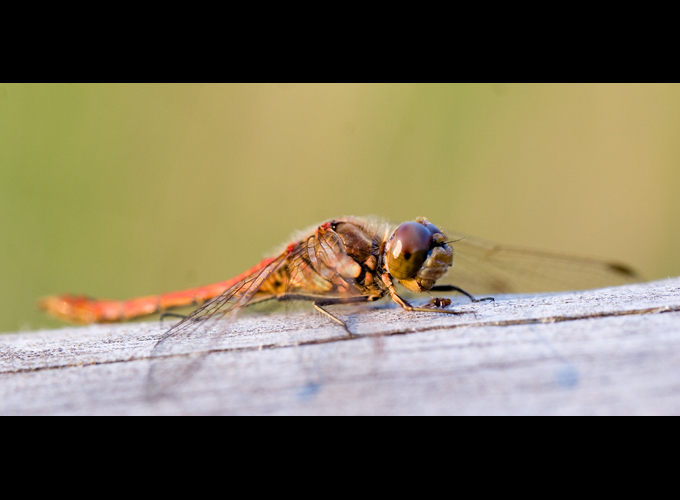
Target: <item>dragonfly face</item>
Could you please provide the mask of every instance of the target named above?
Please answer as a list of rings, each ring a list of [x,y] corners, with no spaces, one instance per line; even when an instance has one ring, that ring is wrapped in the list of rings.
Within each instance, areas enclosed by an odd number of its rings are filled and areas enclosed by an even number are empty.
[[[446,242],[446,237],[441,230],[424,218],[420,218],[415,221],[402,223],[392,234],[385,246],[385,258],[386,268],[390,275],[396,279],[406,288],[412,291],[419,292],[430,290],[438,279],[445,275],[448,270],[453,264],[453,250]]]

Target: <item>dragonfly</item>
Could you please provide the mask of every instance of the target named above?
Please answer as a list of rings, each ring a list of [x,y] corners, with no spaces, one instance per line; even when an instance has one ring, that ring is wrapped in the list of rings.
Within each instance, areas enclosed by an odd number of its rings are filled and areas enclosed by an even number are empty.
[[[334,305],[371,302],[388,297],[406,311],[453,314],[461,314],[447,297],[434,297],[432,293],[459,293],[474,302],[493,301],[493,297],[475,298],[479,294],[525,293],[585,289],[639,282],[637,274],[625,265],[601,260],[498,245],[458,233],[444,231],[424,217],[396,225],[371,217],[348,216],[324,222],[298,234],[279,251],[232,279],[191,289],[125,300],[94,299],[86,296],[66,294],[47,297],[38,302],[40,307],[58,318],[77,323],[111,322],[128,320],[185,306],[198,305],[197,309],[168,330],[159,342],[174,336],[187,336],[201,326],[217,326],[219,320],[236,318],[246,307],[268,300],[287,301],[305,300],[312,302],[314,308],[345,329],[350,338],[354,336],[347,324],[327,308]],[[431,298],[425,305],[413,305],[406,297],[406,293],[428,293]]]

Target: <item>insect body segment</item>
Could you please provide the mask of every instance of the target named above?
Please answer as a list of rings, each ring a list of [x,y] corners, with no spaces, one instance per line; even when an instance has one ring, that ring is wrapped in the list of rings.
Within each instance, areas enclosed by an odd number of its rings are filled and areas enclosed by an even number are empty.
[[[414,307],[401,297],[396,287],[397,283],[414,292],[442,291],[460,293],[477,302],[462,286],[478,293],[503,293],[579,289],[634,282],[639,279],[626,267],[597,260],[529,250],[505,248],[456,234],[456,273],[448,273],[453,266],[454,251],[445,232],[423,217],[397,226],[364,218],[348,216],[325,222],[298,236],[280,252],[230,280],[192,289],[126,300],[100,300],[68,294],[48,297],[39,302],[39,306],[58,318],[79,323],[122,321],[177,307],[198,304],[199,308],[167,332],[166,336],[192,333],[199,323],[207,327],[223,317],[236,317],[246,306],[265,300],[311,300],[317,309],[350,332],[344,323],[324,308],[332,304],[368,302],[387,296],[406,310],[457,314],[456,310],[446,309],[452,301],[433,297],[426,307]]]
[[[94,299],[87,296],[66,294],[47,297],[38,302],[39,307],[57,318],[76,323],[85,324],[123,321],[175,308],[201,304],[220,295],[246,277],[261,270],[274,260],[270,258],[264,260],[249,270],[231,279],[209,285],[186,290],[125,300]]]

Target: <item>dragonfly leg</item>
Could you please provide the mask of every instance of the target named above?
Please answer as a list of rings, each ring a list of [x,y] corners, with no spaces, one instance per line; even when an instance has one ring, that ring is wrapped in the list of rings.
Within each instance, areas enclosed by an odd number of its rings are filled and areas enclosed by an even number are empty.
[[[183,320],[187,319],[191,314],[187,315],[171,312],[163,312],[160,316],[159,321],[162,322],[166,318],[174,317]],[[270,296],[251,301],[244,307],[249,307],[268,301],[278,299],[278,296]],[[194,322],[204,321],[209,319],[209,315],[204,317],[193,318]]]
[[[180,314],[178,313],[168,312],[164,312],[160,315],[159,322],[163,322],[164,319],[169,318],[176,318],[185,319],[189,316],[187,315]]]
[[[494,297],[486,297],[477,299],[473,295],[461,288],[453,285],[434,285],[429,291],[438,291],[442,292],[455,291],[460,293],[466,296],[474,303],[484,301],[495,301]]]
[[[398,294],[389,276],[386,273],[382,275],[382,280],[387,287],[392,300],[402,307],[405,310],[412,312],[429,312],[453,314],[461,314],[461,312],[455,310],[443,309],[452,302],[448,299],[432,299],[430,307],[415,307],[398,295]]]
[[[324,308],[324,306],[343,304],[362,303],[376,300],[381,297],[375,296],[366,296],[346,297],[327,299],[321,299],[317,296],[311,296],[290,294],[277,297],[277,300],[281,301],[304,300],[313,301],[314,308],[336,323],[343,327],[348,334],[350,338],[356,338],[356,334],[353,334],[345,322]]]

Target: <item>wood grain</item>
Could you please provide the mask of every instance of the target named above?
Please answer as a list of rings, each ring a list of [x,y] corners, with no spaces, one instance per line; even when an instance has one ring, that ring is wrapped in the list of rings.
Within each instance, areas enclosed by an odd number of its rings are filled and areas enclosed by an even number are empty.
[[[334,308],[360,337],[349,340],[342,329],[314,312],[246,316],[229,326],[221,337],[210,341],[177,342],[161,359],[150,359],[154,345],[168,326],[155,322],[89,326],[0,336],[0,415],[117,415],[202,414],[253,415],[603,415],[680,414],[680,277],[649,283],[589,291],[553,294],[497,296],[495,303],[471,303],[456,298],[454,305],[461,315],[409,313],[390,305]]]

